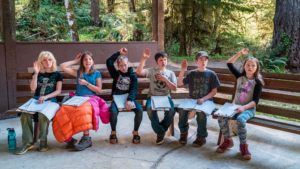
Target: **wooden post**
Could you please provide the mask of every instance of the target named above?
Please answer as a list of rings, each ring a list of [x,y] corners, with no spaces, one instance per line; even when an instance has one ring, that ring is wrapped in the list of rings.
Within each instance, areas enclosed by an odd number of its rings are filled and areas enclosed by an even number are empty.
[[[5,51],[4,56],[5,54],[6,75],[7,88],[8,108],[12,108],[16,106],[15,94],[16,94],[15,84],[16,80],[16,51],[15,20],[15,1],[13,0],[4,0],[2,1],[3,21],[4,45]],[[3,92],[5,91],[0,91]]]
[[[164,0],[152,0],[152,30],[153,40],[157,41],[158,43],[158,49],[161,51],[165,50],[164,49]]]

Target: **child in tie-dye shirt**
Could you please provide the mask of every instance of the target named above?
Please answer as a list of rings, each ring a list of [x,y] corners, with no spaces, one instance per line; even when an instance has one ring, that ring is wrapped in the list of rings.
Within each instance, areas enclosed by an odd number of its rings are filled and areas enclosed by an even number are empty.
[[[256,106],[257,106],[264,82],[260,73],[260,69],[259,62],[256,58],[252,57],[246,59],[244,63],[242,68],[242,72],[238,71],[233,65],[239,57],[243,55],[248,55],[249,49],[245,48],[241,50],[227,61],[227,65],[229,69],[234,75],[237,79],[236,91],[233,102],[234,104],[243,105],[236,110],[237,114],[234,118],[237,120],[238,130],[238,134],[240,142],[240,150],[244,160],[251,160],[251,155],[248,149],[248,145],[246,141],[247,132],[246,127],[246,122],[254,116],[256,111]],[[219,125],[224,136],[224,141],[217,149],[217,153],[223,153],[229,148],[233,147],[233,142],[230,136],[228,121],[231,119],[227,117],[219,117],[218,119]]]

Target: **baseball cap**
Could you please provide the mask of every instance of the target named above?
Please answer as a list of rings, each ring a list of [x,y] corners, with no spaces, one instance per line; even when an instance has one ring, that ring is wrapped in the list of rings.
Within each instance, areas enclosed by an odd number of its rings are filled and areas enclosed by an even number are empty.
[[[196,60],[201,57],[205,57],[209,58],[209,56],[207,52],[205,51],[199,51],[196,55]]]

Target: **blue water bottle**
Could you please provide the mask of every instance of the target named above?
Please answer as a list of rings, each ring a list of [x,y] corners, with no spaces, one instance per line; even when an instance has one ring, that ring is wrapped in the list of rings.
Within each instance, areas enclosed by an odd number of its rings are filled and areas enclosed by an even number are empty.
[[[13,151],[16,150],[16,134],[14,128],[7,128],[8,132],[8,149],[9,151]]]

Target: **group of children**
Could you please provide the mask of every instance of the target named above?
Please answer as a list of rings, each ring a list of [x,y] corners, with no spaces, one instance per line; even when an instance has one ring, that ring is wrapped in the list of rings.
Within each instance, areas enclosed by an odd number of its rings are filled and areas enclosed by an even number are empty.
[[[152,68],[144,69],[146,61],[151,57],[151,53],[150,49],[145,49],[139,65],[136,71],[131,67],[128,67],[127,48],[122,48],[108,58],[106,62],[107,68],[113,80],[112,95],[117,95],[128,94],[125,105],[125,109],[133,111],[135,113],[132,143],[139,145],[141,138],[138,132],[143,116],[143,111],[142,107],[136,100],[137,88],[138,84],[137,75],[148,78],[150,82],[148,97],[146,101],[146,108],[153,130],[157,135],[156,144],[161,145],[164,141],[165,133],[171,124],[176,111],[179,113],[179,122],[180,136],[179,143],[185,145],[187,141],[189,125],[188,122],[188,111],[180,108],[175,108],[170,93],[171,89],[175,91],[177,87],[188,86],[190,98],[197,100],[197,104],[201,104],[208,100],[212,100],[215,95],[220,84],[219,80],[215,72],[206,68],[208,63],[209,57],[208,53],[204,51],[197,52],[195,59],[198,68],[186,73],[188,65],[186,60],[181,63],[181,70],[177,79],[174,72],[167,69],[168,55],[164,52],[158,52],[154,56],[157,65]],[[65,62],[60,65],[61,69],[66,73],[76,78],[76,96],[86,96],[90,97],[89,101],[77,107],[73,106],[62,105],[53,118],[53,132],[56,139],[60,142],[65,142],[68,149],[80,151],[92,146],[92,141],[89,135],[89,129],[98,130],[99,117],[103,123],[110,123],[111,127],[111,134],[108,141],[112,144],[118,143],[116,128],[119,110],[114,101],[108,106],[104,100],[97,96],[101,91],[102,88],[101,73],[94,69],[94,62],[92,53],[88,52],[84,52],[77,55],[73,60]],[[233,102],[234,103],[242,106],[236,110],[237,114],[233,118],[237,120],[238,130],[238,134],[240,141],[240,150],[242,155],[245,160],[250,160],[251,156],[246,139],[247,132],[246,127],[246,121],[255,116],[255,108],[258,103],[264,82],[260,73],[259,61],[253,57],[247,58],[242,67],[242,72],[236,69],[233,64],[240,57],[248,54],[249,50],[245,47],[227,61],[227,66],[237,79],[237,83],[235,95]],[[30,87],[34,93],[34,97],[41,104],[47,101],[57,102],[56,97],[61,93],[63,76],[57,70],[55,58],[51,52],[45,51],[40,53],[38,60],[33,64],[34,71]],[[32,120],[33,116],[39,120],[40,130],[40,151],[48,151],[47,140],[48,126],[51,119],[47,119],[41,112],[34,115],[26,113],[22,113],[21,117],[23,146],[15,154],[23,154],[33,148],[33,133]],[[204,112],[197,112],[196,120],[198,125],[197,132],[197,136],[192,145],[200,147],[206,143],[207,131],[206,125],[207,121],[207,117]],[[216,150],[219,154],[234,146],[231,137],[228,122],[231,118],[219,117],[218,120],[221,131],[224,136],[224,141]],[[164,111],[164,118],[160,121],[156,110],[152,109],[151,96],[167,96],[171,107],[168,111]],[[83,131],[83,135],[78,143],[72,136]],[[71,67],[71,65],[79,64],[78,70]],[[115,62],[117,66],[115,69]]]

